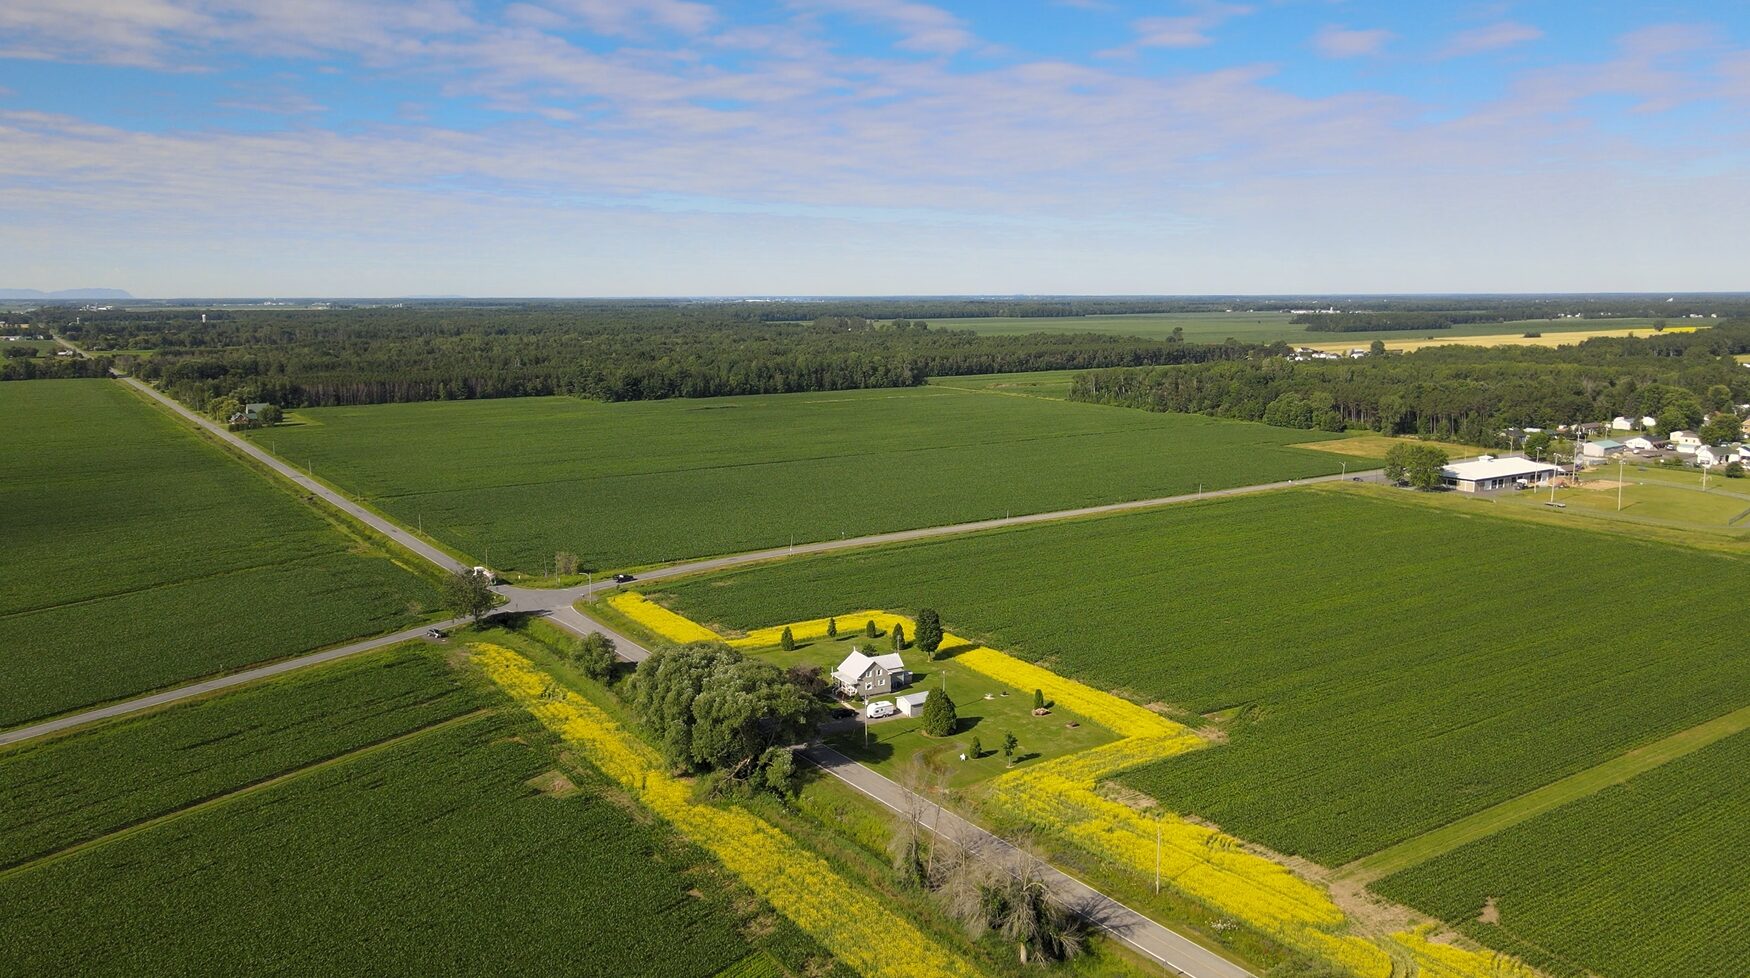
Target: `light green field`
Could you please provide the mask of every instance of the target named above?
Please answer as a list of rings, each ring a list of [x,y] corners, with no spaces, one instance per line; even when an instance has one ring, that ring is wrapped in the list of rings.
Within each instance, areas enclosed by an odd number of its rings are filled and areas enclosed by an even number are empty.
[[[1481,943],[1514,953],[1557,974],[1595,974],[1609,978],[1738,975],[1750,956],[1750,925],[1744,914],[1744,882],[1750,875],[1750,785],[1750,734],[1742,732],[1590,796],[1374,884],[1375,891],[1439,917]],[[1480,919],[1491,908],[1495,922]]]
[[[433,584],[345,526],[337,525],[116,383],[99,379],[0,383],[0,416],[7,418],[7,436],[0,440],[0,549],[7,571],[0,579],[0,726],[15,724],[412,624],[436,608]]]
[[[1404,330],[1334,333],[1309,331],[1302,325],[1293,324],[1291,314],[1266,312],[1135,314],[1070,317],[929,319],[931,327],[973,330],[982,334],[1009,335],[1038,332],[1059,333],[1088,332],[1165,339],[1178,327],[1187,342],[1218,343],[1230,338],[1253,343],[1287,342],[1293,344],[1353,343],[1364,347],[1374,339],[1399,340],[1485,336],[1522,337],[1525,332],[1539,332],[1551,336],[1559,333],[1633,329],[1651,332],[1655,320],[1648,318],[1560,319],[1464,324],[1441,330]],[[1673,327],[1689,325],[1682,321],[1671,321]]]
[[[1081,370],[1059,370],[930,378],[929,385],[934,386],[1056,399],[1067,399],[1074,378]]]
[[[1175,494],[1338,472],[1348,458],[1293,447],[1331,435],[1186,415],[1162,414],[982,391],[931,387],[606,404],[562,397],[403,404],[298,411],[289,426],[250,433],[251,439],[461,553],[499,570],[541,575],[556,551],[574,551],[590,569],[620,568],[825,539]]]
[[[677,610],[697,620],[749,628],[814,617],[841,608],[941,609],[946,626],[1105,689],[1123,690],[1219,728],[1227,743],[1130,772],[1124,782],[1273,849],[1335,866],[1404,841],[1745,705],[1750,647],[1736,636],[1745,559],[1488,515],[1470,507],[1428,506],[1408,492],[1346,486],[1284,491],[1114,516],[787,561],[661,586]],[[1611,599],[1626,580],[1684,582],[1682,587],[1635,587],[1633,601]]]
[[[663,823],[638,816],[604,777],[563,760],[547,730],[477,681],[444,664],[439,652],[405,649],[289,677],[272,684],[0,753],[0,780],[20,787],[40,830],[71,818],[87,825],[79,835],[34,833],[29,860],[0,874],[0,973],[23,975],[314,975],[557,974],[707,978],[743,964],[734,974],[786,974],[767,950],[796,951],[791,968],[819,950],[786,923],[760,919],[756,942],[747,929],[760,910],[707,855],[680,839]]]

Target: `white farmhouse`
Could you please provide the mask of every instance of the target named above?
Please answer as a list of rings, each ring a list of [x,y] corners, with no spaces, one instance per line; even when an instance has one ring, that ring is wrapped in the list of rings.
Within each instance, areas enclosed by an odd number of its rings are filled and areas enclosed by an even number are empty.
[[[856,697],[883,695],[910,684],[911,675],[904,665],[900,653],[893,653],[871,656],[860,650],[854,650],[831,674],[845,695]]]
[[[1670,441],[1673,447],[1678,453],[1687,455],[1694,454],[1703,444],[1701,439],[1695,432],[1683,430],[1671,432]]]
[[[1655,443],[1650,439],[1644,436],[1636,436],[1628,439],[1623,443],[1628,450],[1635,451],[1650,451],[1656,447]]]

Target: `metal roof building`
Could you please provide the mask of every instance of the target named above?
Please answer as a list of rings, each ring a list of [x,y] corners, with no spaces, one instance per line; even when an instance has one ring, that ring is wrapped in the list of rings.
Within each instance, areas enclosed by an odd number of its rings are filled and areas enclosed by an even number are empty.
[[[1545,483],[1550,478],[1561,471],[1560,467],[1552,464],[1533,461],[1522,456],[1494,457],[1484,456],[1475,461],[1454,463],[1442,468],[1442,482],[1462,492],[1479,492],[1510,488],[1522,481],[1528,484]]]

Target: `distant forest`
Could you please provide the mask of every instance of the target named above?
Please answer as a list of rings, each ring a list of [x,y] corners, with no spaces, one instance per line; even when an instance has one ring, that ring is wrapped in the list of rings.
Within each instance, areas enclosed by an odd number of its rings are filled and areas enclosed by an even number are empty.
[[[1665,428],[1695,428],[1711,412],[1750,402],[1750,370],[1733,361],[1733,354],[1750,353],[1750,320],[1736,320],[1705,331],[1638,338],[1597,338],[1560,348],[1447,346],[1427,348],[1408,354],[1377,354],[1357,359],[1299,362],[1273,357],[1134,369],[1095,370],[1076,375],[1070,396],[1076,400],[1257,421],[1288,427],[1340,430],[1360,428],[1486,445],[1496,443],[1503,428],[1608,420],[1616,415],[1655,416]]]
[[[514,308],[368,308],[309,311],[206,311],[136,310],[67,314],[51,326],[88,350],[113,355],[124,368],[196,406],[227,396],[294,407],[564,394],[608,401],[913,386],[931,376],[1188,363],[1249,355],[1256,348],[1242,344],[1198,345],[1099,334],[984,336],[906,319],[879,322],[854,315],[822,315],[806,322],[766,321],[764,307],[688,305],[532,305]]]

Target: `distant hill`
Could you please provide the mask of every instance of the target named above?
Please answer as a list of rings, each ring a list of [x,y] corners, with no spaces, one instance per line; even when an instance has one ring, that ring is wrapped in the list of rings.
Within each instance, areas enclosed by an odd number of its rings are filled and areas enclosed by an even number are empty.
[[[128,291],[116,289],[96,288],[69,289],[48,292],[32,289],[10,289],[0,288],[0,299],[91,300],[95,299],[112,300],[126,300],[134,298]]]

